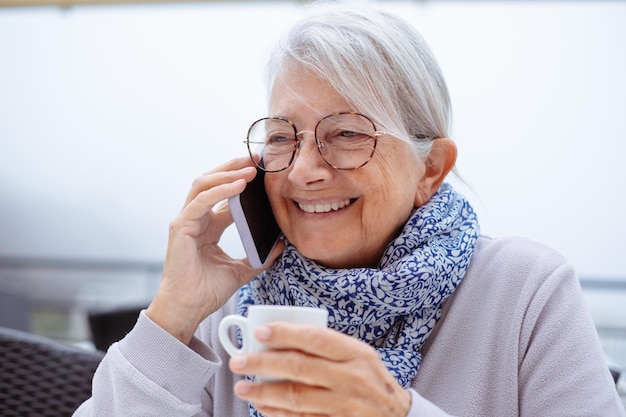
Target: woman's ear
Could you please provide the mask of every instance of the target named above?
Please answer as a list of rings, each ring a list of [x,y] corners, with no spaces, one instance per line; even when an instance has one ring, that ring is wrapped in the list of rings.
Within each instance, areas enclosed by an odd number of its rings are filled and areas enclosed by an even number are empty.
[[[415,198],[415,206],[419,207],[427,202],[437,190],[440,186],[449,172],[453,169],[457,156],[457,148],[455,142],[448,138],[438,138],[433,141],[431,151],[425,160],[425,171],[419,183]]]

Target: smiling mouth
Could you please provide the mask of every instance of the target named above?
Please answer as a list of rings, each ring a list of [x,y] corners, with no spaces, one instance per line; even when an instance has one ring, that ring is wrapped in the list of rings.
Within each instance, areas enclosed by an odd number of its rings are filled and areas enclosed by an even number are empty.
[[[307,213],[328,213],[332,211],[337,211],[346,207],[350,205],[354,201],[350,199],[346,199],[344,200],[330,203],[318,204],[309,204],[297,203],[301,210]]]

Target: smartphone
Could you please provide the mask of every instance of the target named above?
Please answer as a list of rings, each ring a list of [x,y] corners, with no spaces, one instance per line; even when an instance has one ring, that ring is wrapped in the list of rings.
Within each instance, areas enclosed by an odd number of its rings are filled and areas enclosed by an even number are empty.
[[[252,267],[259,268],[264,264],[280,237],[281,231],[275,219],[265,190],[264,181],[265,172],[257,168],[257,175],[246,187],[242,193],[229,198],[230,209],[247,257]]]

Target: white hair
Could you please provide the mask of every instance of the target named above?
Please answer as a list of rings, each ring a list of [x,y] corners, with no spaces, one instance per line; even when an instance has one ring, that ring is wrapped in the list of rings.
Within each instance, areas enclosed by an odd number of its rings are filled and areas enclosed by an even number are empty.
[[[296,23],[283,39],[278,43],[270,57],[266,70],[267,83],[270,91],[276,78],[290,65],[303,66],[329,82],[357,111],[371,118],[378,128],[412,144],[419,155],[423,157],[429,153],[434,138],[447,137],[450,123],[450,101],[447,86],[438,64],[429,48],[417,30],[407,22],[394,14],[369,8],[341,7],[315,7],[312,14]]]

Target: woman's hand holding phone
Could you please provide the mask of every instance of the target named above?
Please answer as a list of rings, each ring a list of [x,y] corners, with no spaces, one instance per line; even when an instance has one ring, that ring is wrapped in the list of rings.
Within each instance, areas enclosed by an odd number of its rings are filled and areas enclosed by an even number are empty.
[[[237,289],[254,277],[260,270],[252,267],[247,260],[233,259],[220,248],[218,243],[224,231],[234,220],[225,200],[242,192],[246,186],[256,175],[256,169],[248,158],[239,158],[222,165],[198,178],[194,182],[181,212],[170,224],[168,246],[164,264],[163,277],[156,294],[147,311],[148,317],[160,326],[186,344],[190,342],[199,323],[225,303]],[[282,250],[282,245],[276,245],[269,258],[274,259]]]

